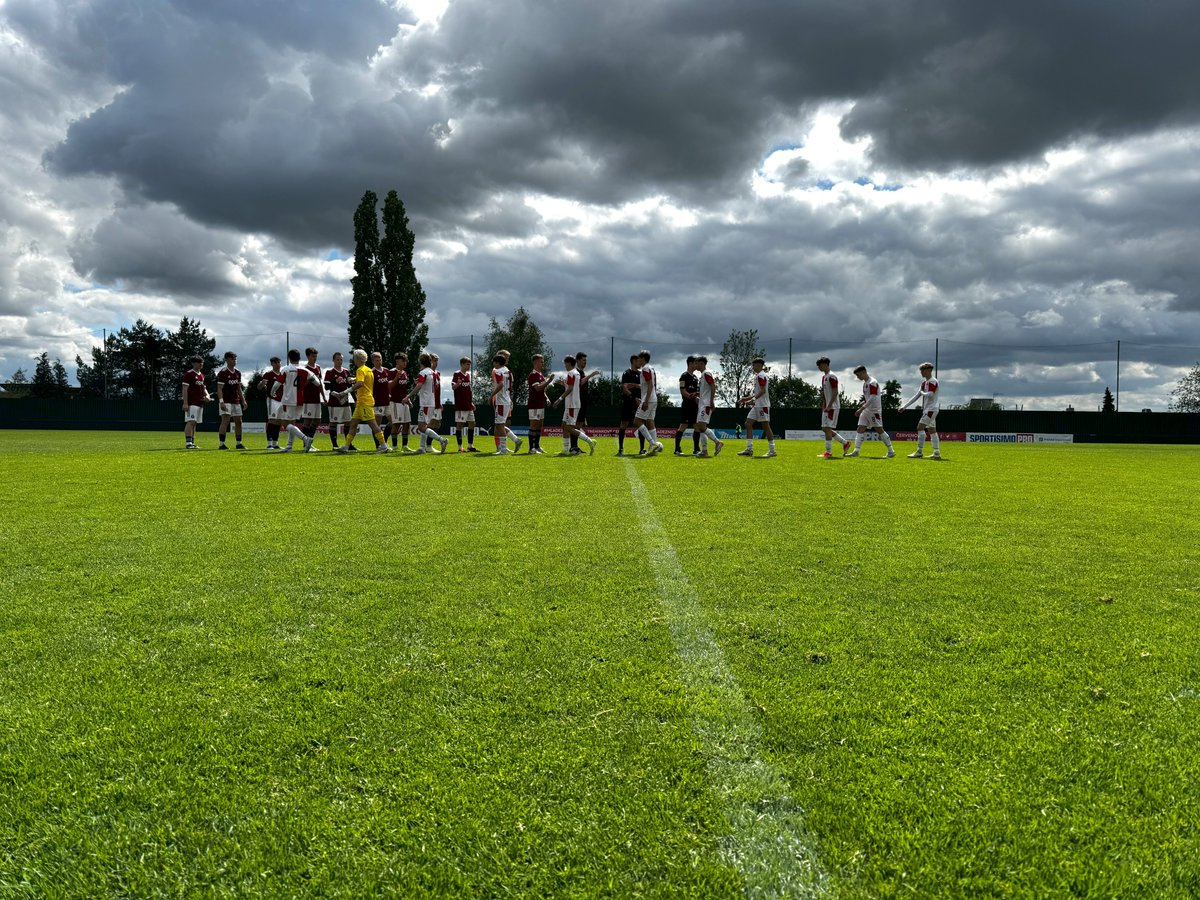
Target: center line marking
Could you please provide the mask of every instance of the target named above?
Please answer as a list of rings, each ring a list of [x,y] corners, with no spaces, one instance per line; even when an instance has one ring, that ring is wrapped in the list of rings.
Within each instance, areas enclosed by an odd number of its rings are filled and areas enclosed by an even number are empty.
[[[815,839],[804,825],[804,810],[793,800],[789,783],[783,772],[762,757],[762,732],[711,630],[698,597],[658,519],[635,466],[626,458],[623,463],[638,513],[659,597],[682,668],[681,678],[687,694],[691,720],[705,754],[711,789],[717,794],[730,832],[720,840],[723,857],[743,875],[747,897],[822,897],[828,892],[828,879],[819,862]]]

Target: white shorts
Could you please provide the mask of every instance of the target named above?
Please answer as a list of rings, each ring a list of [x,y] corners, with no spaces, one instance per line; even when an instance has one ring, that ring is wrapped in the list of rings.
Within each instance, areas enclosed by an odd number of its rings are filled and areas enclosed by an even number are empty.
[[[300,416],[302,406],[281,404],[278,410],[276,418],[284,422],[291,422],[297,420]]]
[[[713,411],[713,407],[701,407],[698,412],[696,420],[697,424],[707,424],[710,422]]]
[[[562,419],[562,425],[567,426],[575,426],[579,412],[579,408],[565,408]]]
[[[511,413],[511,407],[507,404],[497,402],[494,406],[495,424],[502,424],[506,422]]]
[[[545,417],[545,412],[544,408],[528,409],[528,419],[530,423],[537,422],[543,422]]]
[[[770,421],[769,407],[755,404],[750,410],[746,418],[751,421],[766,422]]]
[[[929,412],[923,413],[918,423],[918,428],[923,429],[927,428],[936,430],[936,425],[935,418],[938,410],[934,410]]]
[[[219,403],[219,415],[223,417],[228,416],[232,418],[242,418],[244,414],[242,404],[235,402],[225,402],[223,401]]]
[[[823,429],[836,429],[838,417],[839,408],[834,408],[830,413],[822,409],[821,418],[821,423],[820,427]]]
[[[193,422],[197,424],[202,424],[203,420],[203,406],[189,406],[184,415],[184,419],[185,423]]]
[[[439,408],[435,406],[423,406],[419,408],[418,419],[418,423],[427,424],[434,421],[440,421],[441,416],[441,412]]]
[[[279,419],[279,411],[282,405],[282,400],[268,399],[268,419]]]
[[[473,410],[459,410],[455,409],[455,424],[464,424],[473,423],[475,419],[475,414]]]
[[[645,421],[650,423],[654,423],[657,407],[657,402],[651,402],[644,411],[640,403],[638,405],[635,412],[635,419],[641,421]]]
[[[328,414],[329,422],[337,424],[348,423],[351,418],[352,408],[349,406],[338,406],[330,405],[328,408]]]
[[[322,408],[320,403],[307,403],[302,406],[301,418],[320,420],[322,413]]]
[[[411,424],[411,409],[409,405],[399,402],[393,402],[389,404],[389,415],[390,421],[394,424]]]
[[[865,410],[859,414],[858,421],[858,426],[869,428],[882,427],[882,418],[881,413],[877,413]]]
[[[373,410],[376,420],[380,421],[388,416],[389,409],[389,405],[383,405],[379,406],[375,406]]]

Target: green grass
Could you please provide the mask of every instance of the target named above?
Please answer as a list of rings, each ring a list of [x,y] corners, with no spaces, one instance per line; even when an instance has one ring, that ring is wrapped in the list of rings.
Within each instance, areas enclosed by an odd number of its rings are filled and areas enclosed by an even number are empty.
[[[178,435],[0,431],[4,525],[0,551],[0,896],[366,896],[371,894],[740,896],[743,879],[721,851],[727,829],[656,584],[625,467],[635,467],[762,734],[761,756],[789,779],[835,896],[1194,896],[1200,892],[1200,701],[1199,448],[944,444],[947,461],[816,460],[817,445],[781,442],[778,460],[656,458],[622,463],[606,440],[593,458],[420,458],[177,451]]]

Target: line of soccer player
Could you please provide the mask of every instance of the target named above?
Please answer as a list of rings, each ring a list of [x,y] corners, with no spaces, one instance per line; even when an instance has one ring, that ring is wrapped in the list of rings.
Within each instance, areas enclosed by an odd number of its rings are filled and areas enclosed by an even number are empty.
[[[268,396],[267,448],[290,453],[298,440],[305,452],[317,452],[313,444],[326,408],[332,449],[342,453],[358,452],[353,443],[362,425],[369,429],[378,453],[389,453],[395,448],[416,454],[447,452],[449,439],[440,434],[442,409],[441,378],[437,353],[420,353],[418,374],[410,378],[407,353],[396,353],[392,369],[385,366],[381,354],[357,349],[352,352],[352,369],[345,369],[343,353],[333,353],[331,369],[321,370],[316,348],[308,347],[302,365],[300,350],[290,349],[286,365],[276,356],[262,380]],[[562,406],[563,454],[582,455],[581,442],[594,454],[597,442],[586,433],[589,382],[601,374],[600,370],[587,371],[587,355],[581,353],[564,357],[562,374],[545,372],[543,355],[535,355],[528,376],[528,454],[542,454],[541,437],[547,406]],[[831,458],[834,440],[841,444],[843,457],[857,457],[868,432],[874,431],[885,444],[887,459],[896,454],[883,424],[881,387],[862,364],[852,370],[863,385],[854,444],[836,431],[841,393],[827,356],[815,361],[820,373],[821,429],[826,437],[822,458]],[[630,357],[630,367],[622,374],[618,456],[623,456],[627,432],[632,429],[639,439],[639,456],[653,456],[664,451],[655,424],[661,382],[647,349]],[[692,429],[693,457],[717,457],[726,445],[709,426],[716,405],[717,383],[705,356],[688,356],[686,371],[679,376],[681,419],[675,433],[675,455],[683,457],[682,442],[686,430]],[[514,376],[508,365],[510,353],[502,349],[494,358],[490,379],[496,456],[519,452],[524,441],[511,428]],[[215,378],[219,405],[219,449],[227,450],[226,437],[232,424],[237,449],[244,450],[242,418],[248,406],[235,352],[227,352]],[[746,446],[737,455],[754,456],[754,431],[761,429],[768,444],[764,457],[776,457],[775,438],[770,425],[769,383],[763,358],[753,359],[750,392],[739,398],[739,405],[750,407],[745,422]],[[451,378],[458,452],[478,452],[471,358],[463,356]],[[932,441],[932,459],[941,459],[936,419],[941,401],[931,362],[918,366],[923,379],[918,390],[900,409],[921,402],[917,450],[908,456],[922,459],[926,437]],[[209,399],[201,357],[195,356],[181,381],[186,447],[195,450],[194,434]],[[562,386],[562,395],[550,403],[546,392],[555,385]],[[419,448],[408,448],[414,423]]]

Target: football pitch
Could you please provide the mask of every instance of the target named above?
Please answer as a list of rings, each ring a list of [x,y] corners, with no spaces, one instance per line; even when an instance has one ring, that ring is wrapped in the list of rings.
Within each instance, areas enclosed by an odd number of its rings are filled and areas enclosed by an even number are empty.
[[[591,458],[219,453],[209,432],[189,454],[177,433],[0,432],[4,524],[0,547],[0,896],[464,896],[1197,897],[1200,888],[1200,665],[1200,447],[943,444],[944,461],[883,459],[880,443],[866,443],[860,460],[817,460],[818,444],[780,441],[777,459],[739,459],[737,442],[706,461],[665,455],[621,460],[608,438]]]

